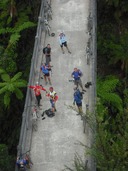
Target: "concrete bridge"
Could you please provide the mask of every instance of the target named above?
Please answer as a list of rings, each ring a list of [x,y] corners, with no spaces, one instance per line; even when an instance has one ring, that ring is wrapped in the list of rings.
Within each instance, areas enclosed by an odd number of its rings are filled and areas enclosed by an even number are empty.
[[[77,152],[84,161],[88,160],[88,166],[91,171],[96,170],[92,158],[85,155],[85,149],[80,144],[80,142],[90,147],[92,143],[92,134],[88,125],[86,125],[85,133],[83,130],[83,121],[76,111],[72,110],[69,106],[73,106],[73,83],[69,81],[72,72],[75,67],[79,68],[83,73],[82,81],[84,86],[85,82],[91,81],[92,85],[84,95],[83,102],[83,110],[86,115],[86,105],[89,104],[89,110],[93,113],[95,102],[95,89],[96,55],[96,4],[95,0],[51,0],[51,4],[53,15],[49,23],[51,27],[51,32],[55,33],[54,37],[47,35],[44,30],[43,23],[45,0],[43,0],[42,3],[37,30],[37,34],[35,38],[35,43],[30,74],[29,84],[34,85],[37,80],[48,90],[51,85],[45,85],[45,81],[41,79],[40,67],[42,62],[45,62],[42,50],[49,42],[52,48],[51,63],[53,66],[53,71],[51,79],[52,80],[52,84],[59,97],[56,105],[57,109],[56,115],[52,118],[45,117],[47,118],[42,121],[41,115],[43,111],[49,108],[50,104],[49,100],[42,90],[42,101],[41,99],[42,108],[40,111],[40,117],[38,120],[38,131],[32,131],[31,116],[32,118],[30,106],[35,103],[35,98],[33,92],[28,89],[27,94],[25,107],[24,111],[20,138],[18,148],[18,153],[22,151],[23,152],[30,150],[30,155],[34,164],[30,171],[62,171],[66,165],[72,168],[74,157]],[[59,43],[59,33],[63,30],[68,40],[68,44],[71,54],[70,54],[65,50],[65,54],[62,53]],[[86,52],[86,47],[89,40],[91,55],[89,56],[90,60],[90,64],[87,65]]]

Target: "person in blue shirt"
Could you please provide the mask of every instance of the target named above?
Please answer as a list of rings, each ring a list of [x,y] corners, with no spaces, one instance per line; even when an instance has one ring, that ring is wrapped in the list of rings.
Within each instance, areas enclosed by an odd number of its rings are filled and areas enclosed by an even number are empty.
[[[74,89],[74,100],[73,105],[75,105],[76,104],[78,108],[78,114],[82,115],[83,114],[82,105],[83,93],[81,92],[80,91],[77,87],[77,85]]]
[[[24,158],[17,157],[16,166],[17,164],[18,168],[23,170],[26,171],[27,160]]]
[[[71,53],[68,47],[67,43],[67,39],[64,33],[62,31],[59,36],[60,47],[61,47],[63,55],[65,53],[63,47],[64,46],[65,46],[69,54],[70,53]]]
[[[45,64],[42,64],[41,68],[40,68],[44,76],[45,84],[47,85],[48,82],[47,81],[48,79],[50,86],[51,84],[51,82],[49,70],[49,68],[50,70],[49,65]]]
[[[74,68],[74,70],[71,75],[73,77],[74,81],[74,83],[77,87],[78,89],[78,85],[79,86],[83,89],[81,90],[86,92],[86,90],[84,90],[81,79],[82,74],[83,75],[81,71],[79,70],[81,69]]]

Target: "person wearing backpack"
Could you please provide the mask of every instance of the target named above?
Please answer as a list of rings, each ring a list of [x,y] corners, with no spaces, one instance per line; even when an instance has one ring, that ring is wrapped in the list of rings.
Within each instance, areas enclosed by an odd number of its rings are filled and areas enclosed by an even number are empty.
[[[82,105],[83,96],[83,92],[80,92],[80,91],[77,86],[75,87],[74,88],[74,100],[73,105],[75,105],[76,104],[78,108],[78,114],[82,115],[83,114]]]
[[[42,72],[44,77],[45,82],[46,86],[48,82],[46,81],[48,80],[50,85],[51,85],[50,72],[49,74],[50,68],[49,70],[49,65],[45,64],[42,64],[41,68],[40,68]]]
[[[82,75],[83,75],[81,71],[79,70],[81,69],[75,68],[74,69],[74,70],[71,75],[73,77],[74,81],[74,83],[77,87],[78,89],[78,85],[79,86],[83,89],[81,90],[86,92],[86,90],[84,90],[81,79]]]
[[[46,62],[47,65],[50,65],[51,59],[51,49],[50,44],[46,44],[48,45],[44,48],[43,49],[43,53],[45,54]]]

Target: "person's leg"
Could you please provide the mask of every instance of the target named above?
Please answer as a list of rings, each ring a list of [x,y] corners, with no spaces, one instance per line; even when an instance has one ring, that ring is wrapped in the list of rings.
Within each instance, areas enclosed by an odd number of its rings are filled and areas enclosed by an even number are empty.
[[[64,53],[63,44],[61,45],[60,45],[63,55]]]
[[[47,79],[45,73],[44,76],[45,83],[47,86]]]
[[[68,47],[67,42],[65,42],[64,45],[69,53],[71,53]]]
[[[51,81],[50,76],[48,76],[48,80],[50,85],[52,85]]]
[[[36,96],[38,108],[40,106],[41,94],[38,96]]]
[[[78,87],[78,81],[76,80],[74,80],[74,84],[76,87],[77,89]]]
[[[81,79],[78,80],[78,86],[79,84],[82,89],[82,91],[85,91],[86,93],[86,90],[84,90]]]
[[[82,107],[82,103],[83,102],[77,104],[77,105],[79,113],[81,116],[83,113]]]
[[[53,114],[55,111],[55,104],[53,100],[51,98],[50,101],[52,109]]]

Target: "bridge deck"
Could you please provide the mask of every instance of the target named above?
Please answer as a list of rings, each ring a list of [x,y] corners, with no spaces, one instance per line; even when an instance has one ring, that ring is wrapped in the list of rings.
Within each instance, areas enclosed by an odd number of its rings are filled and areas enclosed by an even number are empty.
[[[59,97],[59,99],[56,104],[57,110],[55,117],[51,118],[47,118],[43,121],[40,116],[38,123],[38,131],[33,133],[32,138],[31,153],[31,157],[34,164],[31,170],[34,171],[60,171],[64,169],[64,165],[72,166],[74,155],[76,152],[84,158],[84,151],[83,146],[79,145],[79,141],[89,146],[90,142],[90,133],[88,128],[86,128],[86,134],[83,133],[83,123],[80,117],[76,115],[77,112],[67,108],[67,105],[72,105],[73,101],[73,89],[74,85],[68,81],[72,72],[74,67],[80,68],[84,74],[82,80],[84,85],[87,81],[91,81],[91,72],[92,68],[86,64],[85,48],[87,43],[88,38],[87,29],[87,19],[89,12],[89,0],[52,0],[53,20],[50,21],[51,29],[55,33],[55,37],[49,37],[47,34],[45,44],[46,46],[49,42],[51,44],[52,52],[52,60],[51,64],[53,65],[52,84]],[[70,54],[65,50],[65,54],[62,54],[59,44],[58,37],[60,30],[63,30],[67,37],[69,47],[72,53]],[[42,92],[42,111],[49,108],[50,106],[49,100],[46,98],[44,92]],[[91,104],[90,99],[91,87],[84,96],[83,105],[84,111],[85,113],[85,105],[89,103]],[[40,79],[40,83],[47,89],[50,87],[49,85],[45,86],[44,80]],[[42,58],[42,54],[38,58]],[[45,61],[45,59],[42,60]]]

